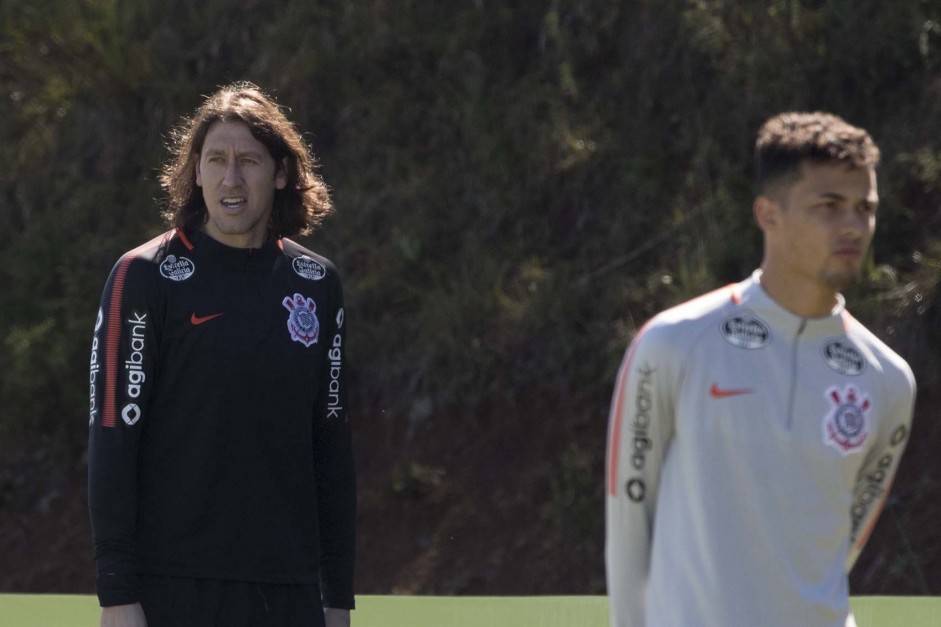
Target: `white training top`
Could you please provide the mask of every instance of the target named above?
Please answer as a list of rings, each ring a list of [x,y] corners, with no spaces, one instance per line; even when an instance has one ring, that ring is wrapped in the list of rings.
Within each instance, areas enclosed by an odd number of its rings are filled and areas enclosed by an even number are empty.
[[[620,627],[843,627],[850,623],[847,573],[860,552],[883,505],[907,439],[913,409],[915,382],[908,364],[845,311],[842,299],[830,316],[806,319],[784,310],[763,291],[758,270],[749,279],[662,312],[640,330],[627,352],[618,376],[609,424],[606,499],[606,558],[612,626]]]

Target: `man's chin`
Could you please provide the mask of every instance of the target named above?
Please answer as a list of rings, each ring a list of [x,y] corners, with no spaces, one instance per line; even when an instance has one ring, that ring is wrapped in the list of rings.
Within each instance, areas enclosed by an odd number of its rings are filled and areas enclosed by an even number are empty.
[[[824,273],[822,277],[826,284],[836,291],[842,291],[855,286],[861,281],[861,269],[854,270],[847,270]]]

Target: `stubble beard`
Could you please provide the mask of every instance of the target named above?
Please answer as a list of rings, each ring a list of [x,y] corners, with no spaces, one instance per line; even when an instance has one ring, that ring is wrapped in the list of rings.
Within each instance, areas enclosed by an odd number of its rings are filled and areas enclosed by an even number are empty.
[[[254,232],[263,222],[265,226],[265,240],[270,232],[270,212],[262,214],[256,217],[252,217],[245,215],[239,215],[233,216],[221,215],[213,219],[207,209],[206,222],[211,222],[213,226],[220,234],[230,236],[236,236],[247,235]]]
[[[826,269],[822,270],[819,277],[824,284],[833,289],[834,292],[841,292],[860,283],[861,279],[861,268],[853,268],[851,269]]]

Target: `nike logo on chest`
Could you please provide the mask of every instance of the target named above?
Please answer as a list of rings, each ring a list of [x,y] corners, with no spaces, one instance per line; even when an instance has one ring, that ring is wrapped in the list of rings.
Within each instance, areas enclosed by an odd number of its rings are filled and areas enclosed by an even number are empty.
[[[223,313],[219,313],[211,314],[203,316],[198,316],[194,311],[191,316],[190,321],[193,326],[197,326],[205,323],[213,319],[224,315]]]
[[[709,393],[712,398],[724,398],[748,394],[752,393],[754,391],[749,388],[721,388],[715,383],[713,383],[709,390]]]

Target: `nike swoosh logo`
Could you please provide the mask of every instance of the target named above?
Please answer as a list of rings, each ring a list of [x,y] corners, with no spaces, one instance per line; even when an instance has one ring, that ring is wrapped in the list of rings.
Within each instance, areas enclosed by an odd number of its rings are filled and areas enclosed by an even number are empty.
[[[218,317],[224,315],[223,313],[219,313],[202,316],[197,316],[195,312],[193,312],[190,319],[191,324],[195,326],[200,325],[208,321]]]
[[[714,398],[723,398],[753,393],[753,389],[743,388],[719,388],[717,384],[713,383],[709,391],[710,395]]]

